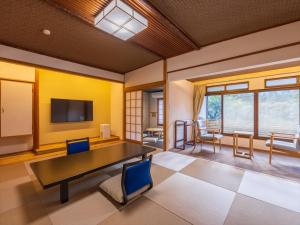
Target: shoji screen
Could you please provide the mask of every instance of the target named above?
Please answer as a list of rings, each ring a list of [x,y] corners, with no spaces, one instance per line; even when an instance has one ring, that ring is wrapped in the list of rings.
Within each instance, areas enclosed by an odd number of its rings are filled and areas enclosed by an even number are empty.
[[[126,138],[127,140],[142,141],[142,91],[136,91],[132,92],[126,92]]]

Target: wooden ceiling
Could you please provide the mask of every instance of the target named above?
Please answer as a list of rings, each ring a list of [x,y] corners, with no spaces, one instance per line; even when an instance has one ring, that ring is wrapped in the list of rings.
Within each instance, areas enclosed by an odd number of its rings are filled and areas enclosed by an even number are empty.
[[[148,0],[149,4],[151,4],[183,31],[189,34],[190,39],[193,40],[200,47],[206,46],[215,43],[252,33],[293,22],[300,20],[300,0],[180,0]]]
[[[190,40],[188,36],[180,30],[168,20],[154,8],[145,1],[143,0],[123,0],[148,19],[148,28],[127,41],[138,45],[150,51],[163,58],[166,58],[178,55],[199,48],[194,42]],[[104,8],[111,0],[84,0],[86,1],[78,0],[48,0],[48,2],[61,9],[75,16],[76,16],[93,25],[96,14]]]
[[[0,8],[0,43],[9,46],[65,60],[119,73],[125,73],[152,63],[162,59],[161,57],[135,44],[129,42],[125,42],[115,37],[100,30],[78,18],[55,7],[44,0],[7,0],[1,1]],[[51,30],[51,36],[46,36],[41,32],[45,28]]]
[[[125,73],[152,63],[162,59],[171,57],[195,50],[207,45],[273,27],[300,20],[300,0],[245,0],[241,1],[235,0],[135,0],[123,0],[148,19],[148,28],[126,41],[123,41],[96,28],[93,23],[95,15],[105,7],[111,0],[5,0],[0,3],[0,43],[22,49],[66,60],[121,73]],[[41,31],[45,28],[51,29],[51,36],[44,36]]]

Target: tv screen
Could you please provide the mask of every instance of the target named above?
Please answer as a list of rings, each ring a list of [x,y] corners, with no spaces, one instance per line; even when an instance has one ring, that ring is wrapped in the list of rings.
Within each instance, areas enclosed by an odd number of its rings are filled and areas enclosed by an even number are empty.
[[[91,121],[93,120],[93,101],[74,100],[60,99],[51,99],[51,122],[53,123],[70,122]]]

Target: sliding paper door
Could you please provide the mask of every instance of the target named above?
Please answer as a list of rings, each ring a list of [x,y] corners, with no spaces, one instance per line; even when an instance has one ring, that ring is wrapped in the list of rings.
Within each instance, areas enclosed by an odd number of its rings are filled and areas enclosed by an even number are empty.
[[[126,92],[126,139],[129,140],[137,141],[141,142],[142,140],[142,91],[136,91],[132,92]]]

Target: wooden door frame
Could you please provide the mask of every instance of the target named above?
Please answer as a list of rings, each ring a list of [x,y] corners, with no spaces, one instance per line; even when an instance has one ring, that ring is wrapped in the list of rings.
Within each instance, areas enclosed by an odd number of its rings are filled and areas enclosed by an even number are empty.
[[[126,94],[127,92],[138,91],[142,91],[142,95],[145,90],[150,88],[161,87],[163,88],[164,102],[164,118],[163,131],[164,133],[163,138],[164,144],[163,149],[166,150],[166,130],[166,95],[166,84],[165,75],[163,81],[154,82],[140,85],[124,88],[124,114],[123,112],[124,116],[123,127],[124,125],[123,134],[125,141],[126,139]],[[142,116],[142,128],[143,126],[143,114]],[[143,113],[143,102],[142,103],[142,115]],[[165,63],[164,62],[164,67],[165,67]],[[164,69],[165,72],[165,68]],[[143,96],[142,99],[143,100]]]

